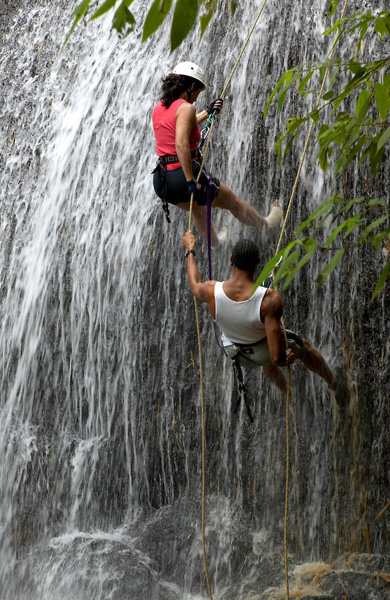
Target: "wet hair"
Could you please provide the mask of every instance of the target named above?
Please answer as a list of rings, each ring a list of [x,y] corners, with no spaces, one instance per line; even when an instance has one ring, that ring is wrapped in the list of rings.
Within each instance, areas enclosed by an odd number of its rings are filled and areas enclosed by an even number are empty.
[[[231,261],[232,265],[242,270],[249,271],[255,271],[259,261],[259,248],[255,243],[248,239],[240,239],[235,245],[232,251],[232,256]]]
[[[191,87],[193,83],[195,83],[194,90],[203,89],[203,84],[199,81],[189,76],[170,73],[166,78],[162,80],[162,95],[160,99],[163,106],[169,108],[172,103],[179,98],[179,97],[183,92],[187,92]]]

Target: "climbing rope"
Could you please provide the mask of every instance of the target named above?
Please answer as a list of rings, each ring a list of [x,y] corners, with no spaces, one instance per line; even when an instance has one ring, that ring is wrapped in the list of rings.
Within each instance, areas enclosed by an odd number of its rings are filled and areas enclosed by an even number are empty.
[[[285,499],[284,534],[284,553],[285,567],[286,589],[286,598],[289,600],[288,556],[287,543],[288,510],[289,496],[289,416],[291,391],[290,384],[290,366],[288,365],[287,397],[286,402],[286,476]],[[275,254],[277,254],[280,248],[282,239],[286,228],[287,219],[289,215],[297,187],[305,156],[308,148],[311,135],[314,125],[314,120],[312,120],[306,140],[303,152],[297,173],[287,209],[284,219]],[[329,63],[324,75],[315,109],[319,106],[332,59],[338,38],[336,37],[329,56]],[[285,342],[286,350],[288,347],[287,336],[283,316],[281,320]],[[342,12],[341,19],[344,17],[348,0],[345,0]]]
[[[245,41],[240,53],[232,70],[224,87],[220,97],[223,99],[236,69],[239,63],[261,15],[266,4],[267,0],[264,0],[262,5],[251,29]],[[201,175],[202,171],[208,151],[210,141],[214,125],[214,119],[215,111],[210,120],[210,130],[208,135],[200,169],[196,181],[198,182]],[[193,198],[193,194],[191,194],[189,217],[189,225],[188,229],[191,229],[192,214]]]
[[[201,406],[202,434],[202,539],[203,557],[206,580],[209,594],[211,600],[213,599],[209,578],[206,555],[205,538],[205,491],[206,487],[205,480],[206,471],[205,464],[205,418],[204,401],[202,357],[199,319],[196,297],[194,296],[195,313],[196,317],[197,330],[199,354],[200,368]],[[261,8],[258,14],[247,38],[222,92],[221,98],[223,98],[229,84],[252,34],[261,15],[267,0],[264,0]],[[210,128],[200,168],[196,181],[198,182],[202,172],[207,154],[213,129],[215,112],[214,112],[210,120]],[[193,192],[190,199],[189,220],[188,230],[191,230],[192,221],[193,199]]]

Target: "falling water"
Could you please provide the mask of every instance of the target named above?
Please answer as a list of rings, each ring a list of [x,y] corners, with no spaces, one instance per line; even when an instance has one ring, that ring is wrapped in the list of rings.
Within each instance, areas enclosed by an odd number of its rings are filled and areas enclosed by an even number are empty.
[[[110,18],[77,29],[62,49],[70,23],[70,3],[37,1],[33,9],[27,0],[1,8],[1,165],[0,290],[1,309],[0,532],[0,600],[177,599],[205,598],[200,517],[201,484],[200,405],[196,331],[192,299],[187,287],[181,237],[188,225],[187,215],[172,208],[169,227],[150,183],[155,160],[151,113],[159,97],[161,79],[179,59],[190,58],[203,65],[211,84],[198,105],[220,94],[258,10],[249,0],[241,3],[233,20],[221,7],[202,40],[196,30],[173,55],[168,53],[168,26],[142,46],[140,29],[122,40],[110,31]],[[370,552],[380,557],[389,545],[389,527],[385,512],[376,519],[389,497],[388,379],[389,375],[389,290],[369,309],[368,301],[385,256],[355,253],[317,292],[315,282],[321,265],[314,260],[284,297],[286,324],[306,337],[325,355],[333,368],[344,367],[347,386],[338,406],[323,381],[296,365],[293,370],[294,395],[291,408],[291,478],[288,541],[292,563],[335,560],[344,554]],[[255,598],[266,589],[283,585],[283,534],[285,465],[285,413],[283,397],[256,372],[246,376],[255,424],[250,426],[243,406],[239,407],[230,367],[215,344],[206,309],[200,306],[207,418],[206,509],[206,540],[213,593],[216,598]],[[280,169],[273,149],[281,121],[274,108],[265,122],[262,116],[266,100],[282,72],[298,62],[325,57],[331,42],[320,35],[329,24],[324,2],[269,2],[229,87],[225,111],[215,127],[208,165],[237,193],[265,215],[276,196],[286,207],[303,147]],[[313,166],[312,157],[305,162],[287,235],[325,198],[341,187]],[[215,278],[228,277],[230,245],[244,234],[265,243],[258,233],[237,223],[230,214],[214,213],[215,225],[229,227],[229,246],[215,249],[212,260]],[[351,195],[389,193],[387,169],[375,186],[367,175],[344,181],[344,193]],[[200,270],[206,278],[206,257],[198,252]],[[294,113],[296,100],[287,101],[285,114]],[[147,7],[133,9],[140,24]]]

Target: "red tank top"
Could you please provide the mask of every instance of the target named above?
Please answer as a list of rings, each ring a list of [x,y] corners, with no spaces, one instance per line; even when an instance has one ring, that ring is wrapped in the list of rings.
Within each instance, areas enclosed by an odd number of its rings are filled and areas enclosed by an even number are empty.
[[[163,106],[161,102],[156,105],[153,111],[152,117],[153,125],[156,141],[156,152],[158,156],[163,156],[168,154],[172,155],[176,154],[175,138],[176,128],[176,121],[175,117],[178,107],[187,100],[179,99],[173,102],[169,108]],[[189,142],[191,151],[196,150],[201,136],[199,127],[196,122],[191,131]],[[167,169],[177,168],[181,163],[172,163],[167,165]]]

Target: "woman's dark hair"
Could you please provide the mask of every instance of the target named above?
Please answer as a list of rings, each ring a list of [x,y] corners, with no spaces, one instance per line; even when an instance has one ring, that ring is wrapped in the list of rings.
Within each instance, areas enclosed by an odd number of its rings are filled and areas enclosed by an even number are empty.
[[[259,261],[259,249],[257,245],[250,240],[246,239],[240,239],[235,245],[232,251],[232,256],[231,263],[239,269],[247,271],[255,271],[257,265]]]
[[[161,102],[163,106],[169,108],[172,103],[179,98],[180,95],[184,92],[188,92],[194,82],[195,84],[194,91],[199,88],[203,89],[203,85],[200,81],[188,76],[171,73],[163,80]]]

